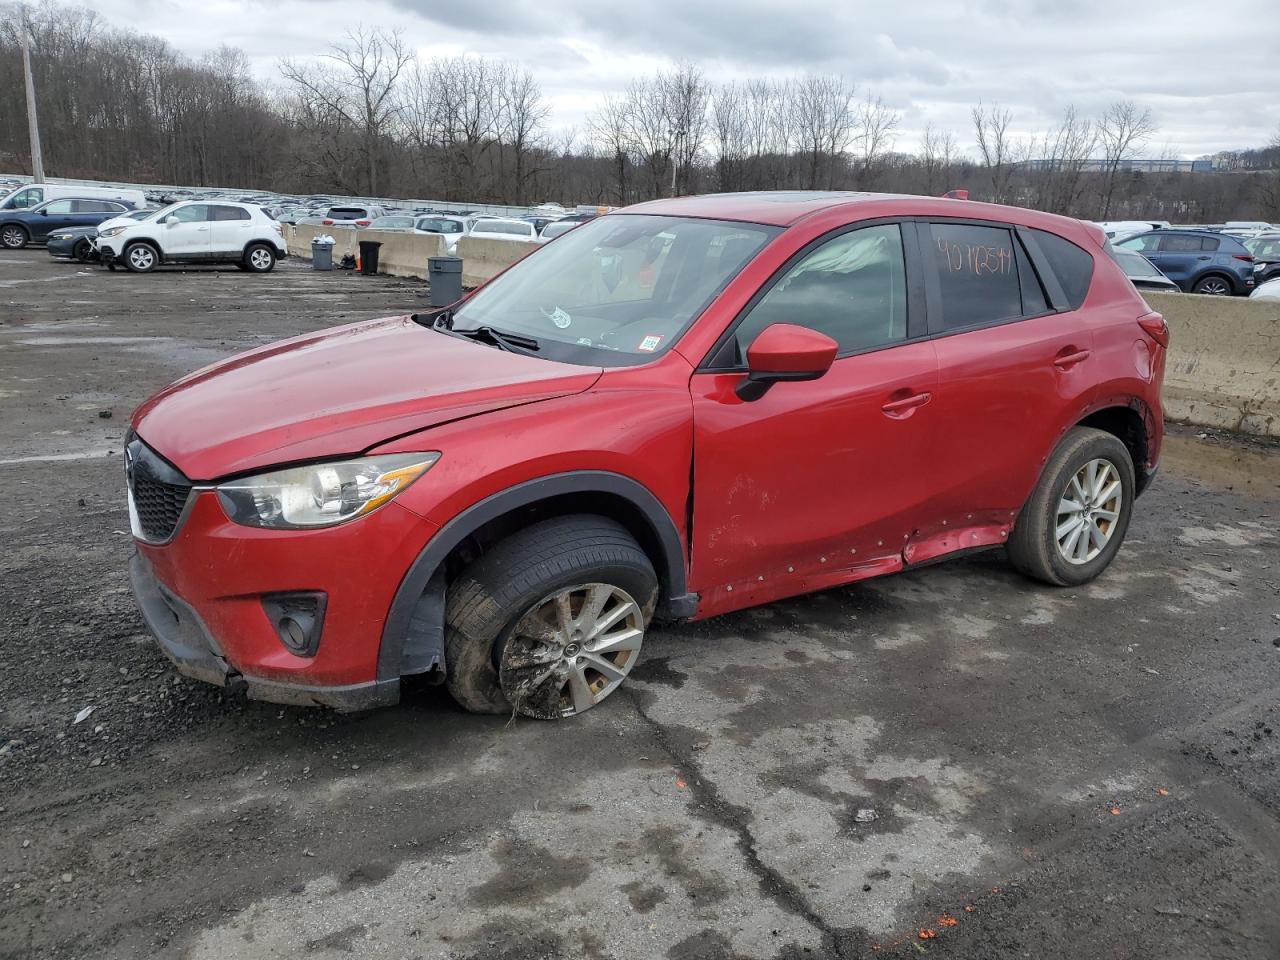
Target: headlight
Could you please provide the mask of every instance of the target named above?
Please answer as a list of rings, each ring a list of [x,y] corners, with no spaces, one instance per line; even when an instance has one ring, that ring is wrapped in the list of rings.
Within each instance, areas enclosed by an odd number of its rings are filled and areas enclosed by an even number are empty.
[[[71,239],[72,234],[64,233],[59,234],[51,234],[49,239],[56,240],[67,240]]]
[[[403,491],[432,466],[441,457],[438,452],[391,455],[289,468],[222,484],[216,488],[222,505],[232,520],[243,525],[275,529],[291,529],[327,527],[368,514]]]
[[[118,235],[128,228],[124,226],[119,226],[110,228],[105,231],[99,231],[99,237],[113,237]]]

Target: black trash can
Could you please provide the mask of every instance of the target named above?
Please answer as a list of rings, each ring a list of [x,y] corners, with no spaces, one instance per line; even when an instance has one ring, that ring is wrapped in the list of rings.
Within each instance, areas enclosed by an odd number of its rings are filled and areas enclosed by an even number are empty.
[[[360,274],[365,275],[375,275],[378,271],[379,250],[382,245],[382,242],[360,240],[359,244],[360,258]]]
[[[435,307],[444,307],[456,302],[462,298],[462,272],[463,262],[462,258],[452,256],[428,257],[428,279],[430,290],[430,304]]]

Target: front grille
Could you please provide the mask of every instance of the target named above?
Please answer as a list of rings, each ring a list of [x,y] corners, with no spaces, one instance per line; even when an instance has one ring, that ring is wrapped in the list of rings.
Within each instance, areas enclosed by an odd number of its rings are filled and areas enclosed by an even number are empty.
[[[137,522],[144,539],[151,542],[165,542],[173,536],[182,517],[191,491],[191,485],[181,473],[165,462],[138,439],[127,444],[127,475]]]
[[[189,485],[177,485],[165,483],[146,476],[135,475],[133,486],[134,503],[140,525],[147,539],[153,541],[164,541],[172,536],[180,519],[191,489]]]

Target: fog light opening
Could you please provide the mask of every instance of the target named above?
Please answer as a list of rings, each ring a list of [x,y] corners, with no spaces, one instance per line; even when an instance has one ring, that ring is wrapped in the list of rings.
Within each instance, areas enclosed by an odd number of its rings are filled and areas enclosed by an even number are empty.
[[[298,592],[265,596],[262,601],[264,610],[273,626],[282,645],[295,656],[310,658],[315,656],[320,642],[327,597],[323,592]]]

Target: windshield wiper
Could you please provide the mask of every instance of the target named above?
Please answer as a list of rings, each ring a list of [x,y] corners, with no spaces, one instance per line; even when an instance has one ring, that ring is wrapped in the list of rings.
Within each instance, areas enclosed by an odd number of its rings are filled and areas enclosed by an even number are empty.
[[[505,332],[486,325],[466,329],[446,328],[448,332],[456,336],[460,336],[477,341],[488,342],[504,350],[527,351],[536,351],[540,349],[539,341],[534,338]]]

